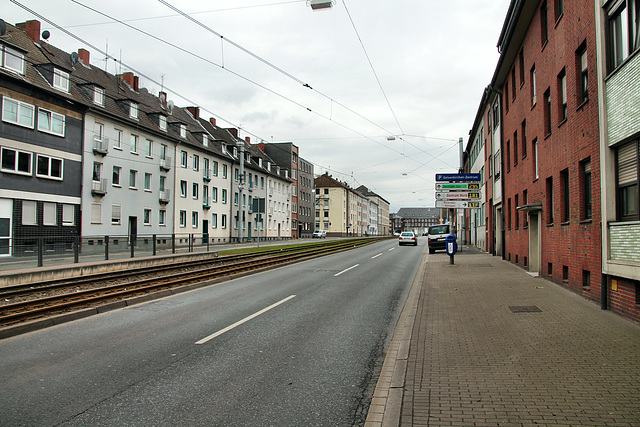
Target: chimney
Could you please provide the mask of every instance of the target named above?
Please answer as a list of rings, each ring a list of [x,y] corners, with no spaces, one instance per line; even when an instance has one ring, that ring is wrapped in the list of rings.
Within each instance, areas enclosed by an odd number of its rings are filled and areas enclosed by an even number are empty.
[[[234,128],[229,128],[225,129],[228,130],[231,134],[233,136],[236,138],[238,138],[238,129]]]
[[[134,87],[134,76],[132,72],[126,72],[126,73],[118,75],[116,76],[119,78],[129,85],[130,89]]]
[[[251,145],[250,141],[250,137],[248,136],[244,138],[246,139],[245,140],[249,146]]]
[[[79,48],[78,51],[79,58],[83,65],[88,66],[90,65],[90,52],[84,49],[85,48]]]
[[[139,78],[138,76],[134,76],[133,79],[133,90],[137,92],[139,91]]]
[[[39,21],[35,20],[32,20],[22,23],[15,24],[17,28],[23,31],[36,43],[40,43],[40,31],[41,25]]]
[[[265,144],[264,142],[260,142],[258,145],[260,149],[264,152],[265,148]]]
[[[167,103],[167,93],[161,91],[160,93],[159,91],[159,98],[161,103],[163,107],[166,107]]]
[[[209,120],[212,126],[213,125],[215,128],[216,124],[216,119],[212,117]]]
[[[197,121],[199,118],[199,107],[191,106],[189,107],[186,108]]]

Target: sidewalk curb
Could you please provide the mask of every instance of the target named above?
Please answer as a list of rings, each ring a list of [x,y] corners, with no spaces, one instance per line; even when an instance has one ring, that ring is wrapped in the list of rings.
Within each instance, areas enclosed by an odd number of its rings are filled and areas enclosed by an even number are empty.
[[[428,254],[425,252],[401,313],[385,358],[369,409],[365,423],[365,427],[396,427],[400,425],[400,419],[409,351],[413,328],[417,312],[419,298],[426,268]]]

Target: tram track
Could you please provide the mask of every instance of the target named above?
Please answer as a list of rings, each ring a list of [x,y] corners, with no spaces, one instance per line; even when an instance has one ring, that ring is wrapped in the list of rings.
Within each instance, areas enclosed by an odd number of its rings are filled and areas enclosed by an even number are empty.
[[[35,283],[4,288],[0,288],[0,329],[9,327],[40,319],[89,308],[93,308],[150,295],[164,291],[179,291],[207,285],[254,271],[272,268],[285,264],[292,263],[351,249],[376,242],[379,238],[341,240],[241,255],[222,256],[211,260],[190,261],[156,267],[96,274],[65,279],[52,282]]]

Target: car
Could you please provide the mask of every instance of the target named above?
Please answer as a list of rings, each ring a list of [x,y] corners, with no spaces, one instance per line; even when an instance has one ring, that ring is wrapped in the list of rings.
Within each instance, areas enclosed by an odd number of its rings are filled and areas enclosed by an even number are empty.
[[[312,234],[312,238],[326,238],[326,231],[324,230],[317,230]]]
[[[436,250],[446,250],[446,237],[451,233],[450,228],[450,224],[437,224],[429,227],[428,234],[428,243],[429,253],[432,254],[436,252]]]
[[[399,237],[399,244],[400,246],[405,245],[412,245],[417,246],[418,243],[416,234],[413,232],[402,232]]]

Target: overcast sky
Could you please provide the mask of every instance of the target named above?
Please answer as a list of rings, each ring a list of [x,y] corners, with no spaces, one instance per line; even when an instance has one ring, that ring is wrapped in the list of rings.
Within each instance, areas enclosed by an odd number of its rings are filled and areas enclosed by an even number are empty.
[[[199,105],[203,118],[216,117],[220,126],[241,128],[241,137],[249,136],[252,142],[292,142],[300,148],[300,156],[314,164],[316,175],[326,172],[356,188],[363,184],[390,202],[392,213],[403,207],[433,207],[435,203],[435,173],[456,173],[459,166],[458,138],[463,137],[465,147],[485,85],[489,84],[499,57],[496,46],[510,0],[336,0],[333,9],[314,12],[305,0],[77,0],[0,0],[0,18],[12,24],[32,19],[42,20],[42,30],[50,30],[49,43],[70,52],[82,47],[91,52],[91,64],[115,74],[133,69],[141,78],[139,84],[157,95],[162,86],[177,106]],[[81,42],[23,8],[21,4],[80,38]],[[122,61],[105,60],[103,51]],[[174,9],[190,15],[191,20]]]

